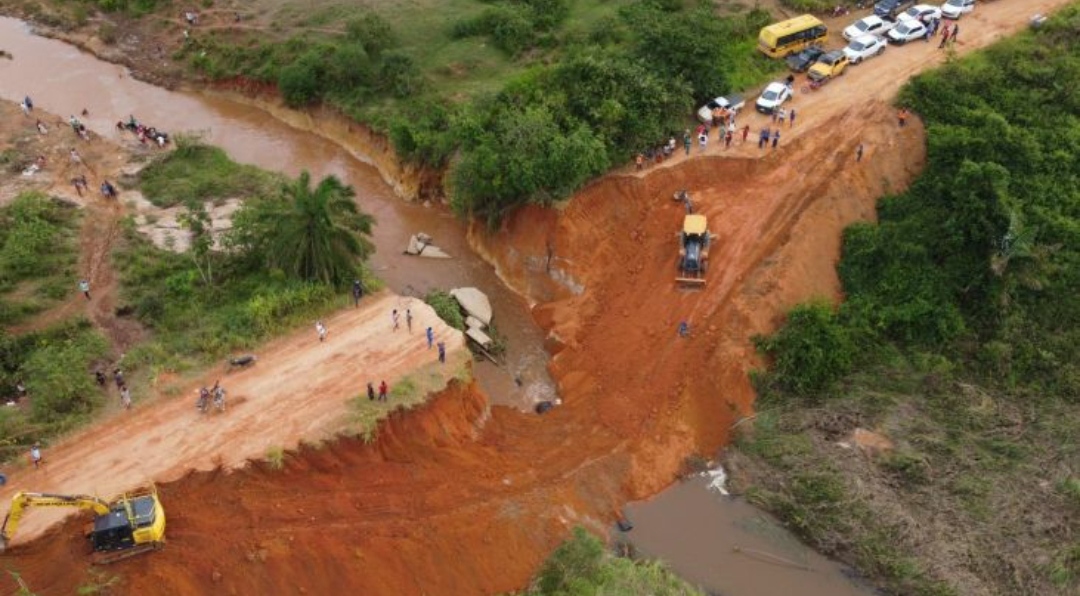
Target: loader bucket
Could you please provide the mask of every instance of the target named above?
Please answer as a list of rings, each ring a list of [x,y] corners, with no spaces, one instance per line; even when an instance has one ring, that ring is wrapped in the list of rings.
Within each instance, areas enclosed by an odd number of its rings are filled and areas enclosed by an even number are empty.
[[[684,285],[701,287],[705,285],[706,281],[704,277],[676,277],[676,283]]]

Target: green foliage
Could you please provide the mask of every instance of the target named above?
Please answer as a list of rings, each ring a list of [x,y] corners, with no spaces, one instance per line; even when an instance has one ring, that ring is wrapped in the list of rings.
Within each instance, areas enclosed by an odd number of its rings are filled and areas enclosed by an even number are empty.
[[[796,11],[807,12],[824,12],[838,5],[843,5],[845,2],[837,2],[837,0],[780,0],[781,4]]]
[[[758,348],[773,358],[772,374],[781,387],[797,394],[807,396],[819,396],[826,391],[839,379],[850,371],[855,357],[855,346],[850,337],[849,332],[838,319],[831,306],[824,303],[811,303],[795,307],[788,314],[786,323],[779,332],[768,338],[758,338]]]
[[[267,193],[275,181],[275,177],[252,166],[238,164],[230,159],[222,149],[204,144],[199,138],[178,135],[174,140],[176,149],[158,157],[140,173],[139,188],[149,201],[160,207],[170,207],[193,201],[203,202],[216,199],[240,198]]]
[[[265,456],[265,460],[270,469],[275,470],[279,470],[283,469],[285,462],[285,453],[282,447],[278,446],[274,446],[267,449]]]
[[[564,22],[569,14],[569,0],[501,0],[477,16],[459,21],[452,27],[452,37],[457,38],[480,36],[488,36],[495,46],[510,56],[516,56],[540,43],[543,34],[550,32]]]
[[[48,307],[50,303],[73,292],[76,279],[75,267],[77,260],[75,239],[79,215],[74,209],[37,192],[27,192],[19,195],[8,205],[0,209],[0,297],[0,324],[12,324]]]
[[[456,300],[449,293],[438,290],[433,290],[425,296],[424,301],[434,309],[436,314],[447,324],[457,330],[465,330],[464,316],[460,306]]]
[[[658,596],[698,595],[699,591],[688,585],[657,562],[638,562],[615,557],[606,551],[601,541],[581,528],[576,527],[571,538],[563,543],[545,562],[531,586],[525,593],[530,596],[566,596],[592,594],[648,594]]]
[[[330,285],[345,285],[356,277],[362,260],[373,252],[374,248],[369,239],[375,219],[359,210],[354,201],[355,191],[334,176],[327,176],[312,189],[310,173],[303,171],[297,180],[283,185],[277,195],[247,202],[235,216],[228,240],[229,245],[239,250],[248,261],[262,264],[266,267],[280,270],[294,279]]]

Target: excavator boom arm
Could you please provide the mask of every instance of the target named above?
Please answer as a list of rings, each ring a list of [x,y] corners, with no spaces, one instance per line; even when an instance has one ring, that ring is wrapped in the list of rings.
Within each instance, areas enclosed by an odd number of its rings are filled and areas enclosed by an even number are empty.
[[[43,493],[19,492],[13,496],[11,508],[0,528],[0,552],[4,549],[16,531],[19,523],[27,507],[69,507],[83,509],[92,509],[96,514],[101,515],[107,514],[111,508],[107,502],[97,497],[85,495],[63,495]]]

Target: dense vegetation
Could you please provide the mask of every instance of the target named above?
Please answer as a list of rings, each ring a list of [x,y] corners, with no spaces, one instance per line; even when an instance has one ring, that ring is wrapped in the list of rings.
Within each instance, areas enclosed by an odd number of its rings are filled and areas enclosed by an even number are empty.
[[[930,153],[926,170],[907,192],[880,200],[878,224],[858,224],[846,230],[839,270],[847,300],[837,309],[812,305],[793,310],[787,327],[761,344],[776,366],[761,378],[761,412],[752,433],[742,437],[741,449],[772,470],[752,493],[818,546],[849,558],[900,594],[1008,593],[1021,594],[1078,593],[1080,582],[1080,455],[1075,438],[1080,430],[1080,98],[1067,83],[1080,75],[1080,7],[1072,6],[1039,29],[919,77],[902,90],[901,100],[926,119]],[[856,426],[881,430],[896,446],[872,462],[837,456],[836,440],[847,440]]]
[[[219,155],[220,150],[193,143],[161,158],[159,163],[147,168],[140,184],[159,184],[159,171],[191,171],[206,163],[208,154],[216,164],[217,176],[203,184],[173,185],[176,199],[185,205],[183,221],[192,237],[192,249],[182,254],[158,248],[135,232],[133,221],[127,224],[123,245],[114,258],[121,274],[124,308],[157,333],[152,341],[131,350],[125,361],[128,366],[181,367],[244,348],[307,319],[347,296],[344,288],[362,273],[362,261],[374,250],[368,238],[375,220],[357,209],[352,199],[352,189],[331,176],[313,186],[307,171],[294,181],[277,178],[277,186],[265,182],[269,175],[244,168]],[[247,197],[228,232],[215,235],[203,201],[218,192],[205,189],[253,189],[264,194]],[[227,251],[213,249],[219,244],[229,247]]]
[[[720,17],[711,2],[667,0],[570,3],[564,0],[457,1],[427,8],[449,16],[439,21],[425,16],[384,18],[376,11],[404,10],[396,4],[311,17],[303,23],[311,27],[345,21],[345,30],[337,34],[299,33],[285,41],[261,40],[245,45],[230,37],[199,36],[180,52],[196,69],[214,78],[242,77],[275,84],[291,105],[326,102],[388,133],[401,158],[433,167],[449,166],[452,202],[458,212],[496,221],[511,208],[526,202],[548,204],[571,193],[589,179],[683,129],[691,108],[708,98],[757,81],[776,66],[752,52],[756,32],[771,19],[763,9]],[[433,47],[456,51],[463,47],[472,48],[457,62],[434,67]],[[506,63],[494,73],[480,73],[480,61]],[[488,42],[502,55],[496,59],[486,54]]]
[[[688,585],[657,562],[638,562],[630,559],[617,557],[606,551],[603,542],[579,527],[574,529],[572,538],[563,543],[542,566],[531,586],[524,594],[530,596],[566,596],[616,594],[634,595],[645,594],[656,596],[693,596],[701,593]]]
[[[40,193],[30,192],[19,195],[8,205],[0,209],[0,324],[11,325],[47,308],[63,297],[74,293],[76,286],[77,243],[75,239],[79,217],[75,208],[55,201]]]
[[[196,137],[180,135],[174,139],[176,149],[155,160],[139,173],[139,188],[150,202],[160,207],[171,207],[184,204],[192,200],[201,202],[238,197],[267,194],[277,181],[274,176],[253,166],[239,164],[231,160],[222,149],[204,144]]]

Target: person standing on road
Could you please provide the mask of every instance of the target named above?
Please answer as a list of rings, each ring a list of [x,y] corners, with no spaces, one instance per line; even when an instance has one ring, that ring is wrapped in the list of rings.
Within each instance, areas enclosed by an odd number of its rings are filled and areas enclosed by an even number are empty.
[[[938,46],[938,49],[944,49],[948,42],[950,38],[950,30],[948,23],[943,27],[941,39]]]
[[[320,342],[324,342],[326,338],[327,334],[327,329],[325,325],[320,321],[316,321],[315,328]]]
[[[372,382],[368,381],[366,387],[367,393],[369,401],[374,401],[376,398],[376,394]]]
[[[864,144],[860,142],[856,150],[856,159],[857,163],[861,162],[864,152]]]
[[[34,443],[31,448],[29,454],[32,463],[35,469],[38,469],[44,463],[43,460],[39,443]]]
[[[899,127],[903,128],[906,124],[906,120],[908,116],[908,111],[905,107],[901,107],[898,112],[898,121]]]
[[[959,27],[958,23],[954,24],[950,37],[950,42],[954,44],[956,43],[959,31]]]
[[[725,148],[726,149],[730,148],[734,134],[732,130],[729,129],[724,136]]]
[[[384,379],[380,384],[379,388],[378,399],[380,401],[387,401],[388,389],[388,385]]]
[[[691,141],[691,137],[689,129],[686,129],[684,133],[683,142],[686,155],[688,156],[690,155]]]
[[[772,147],[774,150],[777,148],[780,137],[780,132],[779,128],[773,131],[772,142]]]
[[[352,295],[354,302],[354,308],[357,308],[363,293],[362,285],[359,279],[354,279],[352,286]]]
[[[82,292],[87,300],[91,300],[89,281],[85,279],[81,279],[78,285],[79,291]]]
[[[445,343],[440,341],[437,345],[438,351],[438,358],[440,363],[445,363],[446,352],[445,349]]]
[[[410,334],[412,331],[412,326],[413,318],[411,314],[411,309],[406,309],[406,317],[407,329]]]
[[[789,128],[794,126],[796,115],[796,111],[793,107],[790,111],[789,116]]]
[[[428,349],[432,349],[434,338],[433,328],[429,326],[426,329],[426,333],[427,345]]]
[[[399,323],[399,314],[397,309],[392,309],[392,330],[395,331],[399,328],[400,324]]]
[[[678,333],[679,337],[684,338],[689,337],[689,327],[688,322],[684,321],[680,321],[678,328]]]
[[[130,409],[132,405],[132,401],[131,397],[130,390],[126,385],[120,391],[120,398],[121,404],[124,409]]]
[[[759,149],[764,149],[767,145],[769,139],[771,135],[771,131],[767,126],[760,131],[759,136]]]
[[[750,129],[750,125],[745,125],[742,131],[742,142],[744,143],[747,141]]]

